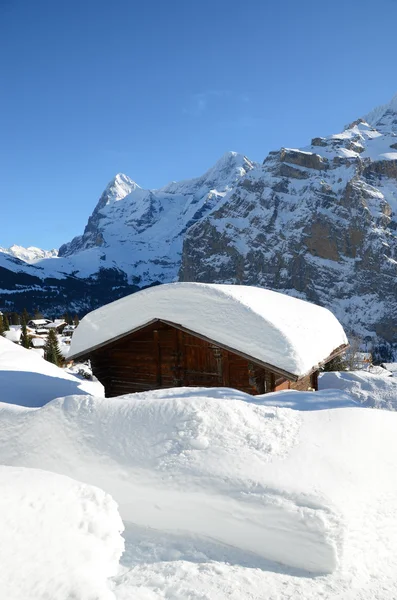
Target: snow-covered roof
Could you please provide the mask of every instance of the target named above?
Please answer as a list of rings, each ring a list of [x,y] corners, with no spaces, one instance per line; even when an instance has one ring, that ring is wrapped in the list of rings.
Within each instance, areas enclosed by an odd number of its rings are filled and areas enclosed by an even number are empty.
[[[55,322],[57,321],[53,322],[51,322],[47,323],[44,327],[47,329],[55,329],[63,325],[64,323],[64,321]]]
[[[149,288],[111,303],[86,315],[79,324],[73,336],[69,357],[74,358],[121,337],[157,319],[172,322],[224,346],[298,377],[303,376],[329,357],[337,348],[347,344],[347,339],[341,324],[329,310],[302,300],[262,288],[245,286],[192,283],[174,283]]]

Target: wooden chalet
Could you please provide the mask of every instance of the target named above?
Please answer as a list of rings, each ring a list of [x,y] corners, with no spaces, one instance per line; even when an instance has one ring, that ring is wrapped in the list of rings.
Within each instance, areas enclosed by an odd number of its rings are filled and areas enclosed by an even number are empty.
[[[219,286],[207,284],[170,284],[148,289],[110,304],[89,314],[82,320],[73,337],[69,357],[73,359],[90,359],[93,372],[105,387],[105,396],[111,397],[129,393],[182,386],[231,387],[253,395],[286,389],[305,390],[317,390],[318,367],[345,350],[348,345],[342,327],[331,313],[320,307],[264,289],[241,286]],[[297,310],[298,322],[303,304],[323,315],[329,331],[330,322],[335,328],[328,343],[322,343],[322,356],[314,352],[316,362],[312,364],[302,359],[294,342],[294,334],[289,341],[284,331],[278,331],[274,321],[267,320],[252,310],[252,296],[255,302],[263,297],[262,311],[266,314],[266,299],[271,313],[280,301]],[[297,328],[300,337],[314,334],[312,323],[308,322],[306,328]],[[229,294],[230,288],[234,294],[243,290],[243,299]],[[294,324],[294,317],[290,315],[286,319],[286,329],[290,321]],[[321,321],[316,314],[314,321],[317,326]],[[307,346],[307,342],[301,344],[303,349]]]

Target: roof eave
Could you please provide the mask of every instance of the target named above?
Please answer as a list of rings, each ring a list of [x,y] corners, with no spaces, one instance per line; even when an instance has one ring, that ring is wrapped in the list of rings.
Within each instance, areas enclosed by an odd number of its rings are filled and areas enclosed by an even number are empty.
[[[172,326],[180,330],[195,336],[203,340],[216,345],[225,350],[229,351],[238,355],[288,379],[295,382],[310,375],[334,358],[346,351],[350,344],[345,344],[340,346],[331,353],[328,357],[312,368],[305,374],[299,375],[292,373],[266,362],[264,362],[257,358],[244,353],[210,338],[202,334],[187,328],[180,324],[162,319],[153,319],[129,331],[83,351],[75,354],[67,356],[67,360],[87,359],[91,353],[128,336],[152,324],[157,322]]]

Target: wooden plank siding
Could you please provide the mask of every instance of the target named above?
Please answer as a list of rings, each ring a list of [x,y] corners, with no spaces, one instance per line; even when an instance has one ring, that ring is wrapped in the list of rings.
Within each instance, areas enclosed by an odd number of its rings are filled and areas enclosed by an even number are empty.
[[[108,345],[93,351],[90,355],[93,372],[105,387],[105,396],[112,397],[133,392],[182,386],[231,387],[252,394],[261,394],[280,389],[287,385],[292,389],[307,389],[313,385],[312,376],[293,382],[250,360],[218,346],[213,343],[181,330],[167,323],[158,321]]]

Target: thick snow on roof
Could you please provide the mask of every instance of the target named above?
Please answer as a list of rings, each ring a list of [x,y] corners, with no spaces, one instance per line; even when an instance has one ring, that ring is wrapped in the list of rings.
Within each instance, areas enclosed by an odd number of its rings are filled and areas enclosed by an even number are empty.
[[[1,534],[0,555],[1,572],[0,579],[0,598],[12,600],[76,599],[83,600],[110,600],[114,597],[110,590],[108,578],[115,575],[124,545],[120,533],[123,527],[115,502],[103,491],[61,475],[40,470],[0,465],[0,526]]]
[[[70,357],[78,355],[138,328],[155,319],[163,319],[180,325],[223,345],[297,376],[302,376],[324,360],[338,347],[348,342],[342,326],[329,310],[298,299],[262,288],[233,285],[221,285],[194,283],[175,283],[150,288],[116,301],[90,313],[81,321],[72,338]]]

